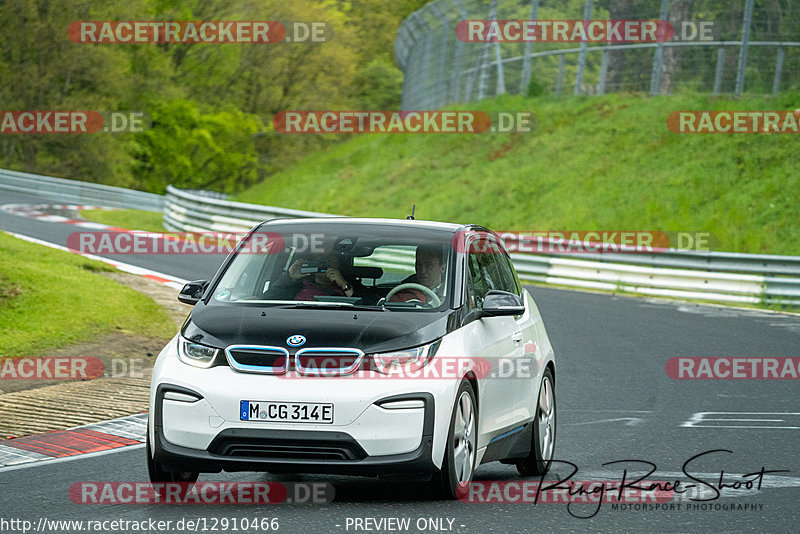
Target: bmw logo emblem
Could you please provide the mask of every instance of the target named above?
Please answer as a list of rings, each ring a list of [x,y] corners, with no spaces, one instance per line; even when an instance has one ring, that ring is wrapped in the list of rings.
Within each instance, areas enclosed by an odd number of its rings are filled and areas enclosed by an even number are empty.
[[[306,338],[302,335],[293,335],[287,338],[286,342],[289,346],[296,347],[303,346],[306,342]]]

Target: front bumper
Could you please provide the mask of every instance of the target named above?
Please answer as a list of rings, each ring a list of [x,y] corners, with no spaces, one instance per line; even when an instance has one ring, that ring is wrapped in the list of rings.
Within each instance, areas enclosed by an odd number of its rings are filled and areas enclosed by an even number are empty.
[[[295,430],[256,428],[228,428],[217,433],[205,451],[175,444],[167,440],[164,428],[163,397],[166,392],[173,391],[197,395],[193,390],[169,384],[161,384],[156,391],[156,409],[153,420],[154,458],[165,470],[202,472],[241,471],[295,472],[363,475],[430,475],[435,467],[432,458],[435,401],[430,393],[415,393],[384,398],[380,401],[422,400],[425,404],[422,429],[418,447],[408,452],[371,457],[351,435],[344,431]]]
[[[226,366],[201,369],[181,363],[175,354],[174,343],[169,343],[157,360],[151,387],[151,424],[149,437],[154,458],[167,471],[209,472],[250,470],[255,471],[379,475],[395,474],[428,476],[441,464],[452,405],[458,385],[456,380],[401,380],[330,377],[288,380],[273,376],[240,373]],[[289,402],[318,402],[334,404],[334,424],[239,421],[239,405],[241,400]],[[388,409],[378,404],[410,400],[423,401],[423,407]]]

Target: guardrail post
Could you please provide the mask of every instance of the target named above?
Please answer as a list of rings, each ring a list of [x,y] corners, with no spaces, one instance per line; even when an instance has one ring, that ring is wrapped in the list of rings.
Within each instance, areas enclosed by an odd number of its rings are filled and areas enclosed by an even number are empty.
[[[519,93],[523,95],[527,95],[527,91],[531,76],[531,54],[534,41],[530,40],[525,43],[525,49]],[[531,0],[531,8],[529,20],[537,20],[538,12],[539,0]]]
[[[724,68],[725,48],[724,46],[719,46],[717,56],[717,61],[714,84],[713,93],[715,95],[719,94],[721,90],[721,85],[723,72]]]
[[[574,90],[574,95],[579,95],[581,92],[581,88],[583,84],[583,79],[586,59],[588,44],[589,43],[585,41],[581,43],[580,50],[579,60]],[[584,20],[591,20],[593,5],[593,0],[586,0],[584,15]]]
[[[778,95],[781,80],[783,64],[784,60],[784,52],[785,52],[783,47],[778,47],[777,52],[776,67],[772,90],[773,95]]]
[[[744,88],[745,74],[747,59],[748,48],[752,18],[753,4],[753,0],[746,0],[745,10],[743,16],[743,21],[742,34],[739,58],[738,62],[735,95],[739,96],[742,92]]]
[[[650,96],[655,96],[659,94],[661,89],[661,84],[663,69],[664,42],[660,40],[654,54],[653,70],[651,76]],[[659,18],[662,21],[667,20],[669,7],[669,0],[662,0]]]

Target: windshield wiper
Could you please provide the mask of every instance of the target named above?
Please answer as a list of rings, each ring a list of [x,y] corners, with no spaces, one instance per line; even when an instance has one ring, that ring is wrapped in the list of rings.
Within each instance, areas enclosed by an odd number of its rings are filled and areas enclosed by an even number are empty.
[[[318,302],[319,301],[298,301],[287,307],[304,308],[340,309],[363,311],[385,311],[385,308],[378,306],[355,305],[348,303]]]

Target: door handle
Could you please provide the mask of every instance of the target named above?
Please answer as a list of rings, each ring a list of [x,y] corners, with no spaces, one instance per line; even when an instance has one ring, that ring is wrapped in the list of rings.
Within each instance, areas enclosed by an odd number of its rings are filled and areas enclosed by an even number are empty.
[[[523,337],[522,333],[521,331],[517,331],[513,333],[511,339],[515,342],[521,342]]]

